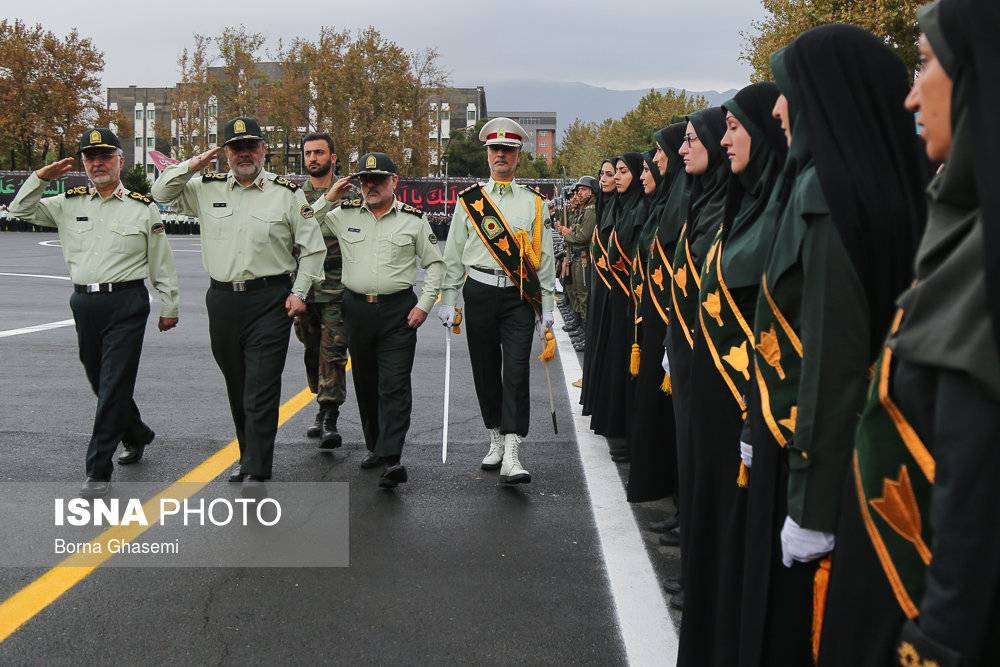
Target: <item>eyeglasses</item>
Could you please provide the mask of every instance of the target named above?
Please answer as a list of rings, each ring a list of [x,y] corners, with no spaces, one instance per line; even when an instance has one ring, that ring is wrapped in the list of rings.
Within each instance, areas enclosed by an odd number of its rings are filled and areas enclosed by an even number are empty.
[[[684,141],[690,148],[693,143],[697,143],[699,140],[698,136],[694,134],[684,134]]]

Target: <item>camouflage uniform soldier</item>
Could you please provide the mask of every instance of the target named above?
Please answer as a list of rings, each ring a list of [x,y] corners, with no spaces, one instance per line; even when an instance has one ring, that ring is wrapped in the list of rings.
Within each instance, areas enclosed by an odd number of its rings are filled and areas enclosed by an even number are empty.
[[[567,255],[571,277],[568,293],[572,309],[581,321],[585,321],[588,295],[589,245],[596,223],[595,194],[598,187],[596,179],[585,175],[579,181],[576,186],[577,211],[569,233],[564,238],[567,248]]]
[[[320,438],[320,447],[326,449],[340,447],[342,440],[337,428],[340,407],[346,399],[346,367],[348,356],[348,338],[343,316],[342,258],[337,237],[322,225],[323,236],[327,249],[323,282],[308,293],[306,313],[296,318],[294,325],[296,336],[305,346],[304,357],[308,386],[317,396],[319,407],[314,423],[307,431],[307,437]],[[306,134],[302,139],[303,162],[309,176],[302,189],[308,201],[320,212],[336,208],[342,201],[327,203],[323,196],[333,183],[337,162],[333,139],[328,132]],[[356,190],[347,193],[347,200],[357,197]]]

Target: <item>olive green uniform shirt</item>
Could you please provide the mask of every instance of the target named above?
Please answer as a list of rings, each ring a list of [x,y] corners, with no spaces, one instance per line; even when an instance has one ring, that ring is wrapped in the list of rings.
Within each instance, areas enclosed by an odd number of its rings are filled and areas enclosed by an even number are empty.
[[[218,281],[231,282],[297,272],[291,291],[305,301],[311,288],[324,278],[323,263],[327,249],[312,210],[300,188],[286,179],[261,170],[252,184],[245,187],[239,184],[233,173],[200,175],[189,170],[189,160],[165,169],[153,185],[152,196],[159,201],[170,202],[176,210],[200,218],[203,264],[210,277]],[[297,263],[293,250],[296,246],[298,250]]]
[[[344,262],[343,285],[354,293],[386,295],[412,288],[416,282],[416,260],[418,256],[426,272],[417,306],[426,313],[430,312],[437,298],[445,268],[435,235],[419,210],[400,202],[394,198],[392,208],[378,220],[361,200],[353,200],[336,208],[324,217],[323,225],[339,239]]]
[[[447,267],[442,289],[442,304],[455,305],[458,293],[464,282],[467,266],[478,266],[501,269],[474,229],[464,208],[460,203],[456,206],[450,226],[444,256]],[[514,182],[501,193],[499,185],[491,178],[483,188],[503,215],[513,233],[520,228],[531,233],[535,220],[535,200],[540,196],[530,189]],[[540,263],[537,273],[542,290],[542,311],[551,312],[554,307],[555,270],[553,252],[552,225],[547,207],[542,205],[543,224]]]
[[[338,239],[327,226],[321,224],[320,227],[327,250],[327,254],[324,263],[324,278],[320,285],[315,286],[308,296],[308,302],[325,303],[341,299],[344,288],[342,281],[342,258]],[[360,193],[353,187],[347,195],[341,199],[331,202],[323,198],[330,188],[315,188],[308,177],[301,187],[308,202],[312,205],[317,220],[322,221],[326,213],[346,201],[350,201],[361,197]]]
[[[37,225],[57,229],[71,278],[75,284],[116,283],[148,278],[161,299],[160,317],[178,317],[178,281],[172,253],[157,206],[147,197],[138,193],[131,193],[120,184],[106,200],[93,187],[79,186],[59,195],[42,199],[42,195],[49,182],[32,173],[21,187],[9,209],[11,217],[28,220]]]
[[[571,233],[564,237],[565,241],[570,245],[575,254],[588,249],[597,221],[596,216],[596,209],[594,205],[589,205],[577,215],[571,224]]]

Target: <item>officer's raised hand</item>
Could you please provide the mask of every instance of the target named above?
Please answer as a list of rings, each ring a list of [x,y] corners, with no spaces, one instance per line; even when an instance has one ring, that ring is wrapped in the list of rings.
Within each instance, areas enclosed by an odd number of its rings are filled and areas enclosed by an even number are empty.
[[[189,164],[189,171],[193,172],[200,171],[208,165],[213,160],[220,151],[220,147],[216,146],[190,159]]]
[[[50,180],[60,178],[73,170],[75,162],[75,157],[68,157],[47,165],[37,170],[36,175],[43,180]]]
[[[178,317],[159,317],[158,327],[160,332],[164,332],[169,330],[177,326],[178,322]]]
[[[335,182],[324,196],[327,200],[332,202],[343,198],[350,190],[352,186],[352,180],[350,176],[345,176]]]
[[[285,307],[289,317],[292,318],[305,313],[307,309],[305,302],[296,294],[292,293],[286,298]]]

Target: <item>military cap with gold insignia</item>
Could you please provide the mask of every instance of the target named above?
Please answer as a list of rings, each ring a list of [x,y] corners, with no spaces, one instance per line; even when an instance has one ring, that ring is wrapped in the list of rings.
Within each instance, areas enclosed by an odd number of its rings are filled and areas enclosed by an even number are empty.
[[[397,175],[397,167],[387,154],[378,152],[373,152],[360,156],[358,163],[358,170],[350,175],[351,179],[368,174],[375,175]]]
[[[504,145],[520,148],[526,139],[527,134],[523,127],[512,119],[504,117],[498,117],[487,122],[482,128],[479,135],[479,139],[484,142],[486,146],[495,145]]]
[[[251,117],[237,117],[227,122],[224,128],[224,145],[241,140],[263,140],[264,138],[259,124],[257,120]]]
[[[118,137],[108,128],[92,128],[83,133],[80,140],[79,154],[92,149],[97,150],[118,149],[122,149],[121,143]]]

